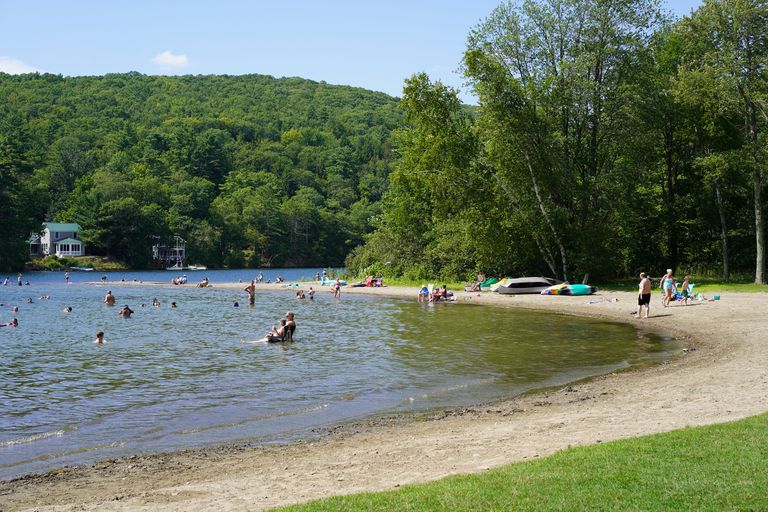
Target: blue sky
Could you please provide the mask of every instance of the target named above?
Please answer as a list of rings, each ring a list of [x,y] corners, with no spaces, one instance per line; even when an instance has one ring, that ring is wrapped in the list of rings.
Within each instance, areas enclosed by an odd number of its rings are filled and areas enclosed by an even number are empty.
[[[404,78],[423,70],[433,77],[460,89],[463,80],[456,72],[469,30],[490,13],[501,0],[391,0],[387,2],[285,0],[278,2],[235,0],[206,1],[188,0],[135,0],[128,2],[69,0],[0,0],[0,70],[12,73],[43,71],[71,76],[137,71],[147,74],[267,74],[275,76],[297,76],[331,83],[358,86],[399,96]],[[701,0],[662,0],[665,7],[679,16],[700,5]]]

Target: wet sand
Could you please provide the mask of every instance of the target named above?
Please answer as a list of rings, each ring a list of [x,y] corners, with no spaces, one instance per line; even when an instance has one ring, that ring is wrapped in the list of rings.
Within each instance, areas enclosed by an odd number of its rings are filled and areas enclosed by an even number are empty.
[[[394,418],[343,427],[319,440],[276,447],[235,446],[184,451],[101,462],[93,467],[67,468],[53,473],[0,483],[0,511],[26,510],[256,510],[333,495],[390,489],[401,485],[432,480],[453,474],[476,472],[517,461],[544,456],[563,448],[737,419],[768,411],[768,293],[723,293],[720,301],[663,308],[658,294],[654,294],[650,320],[635,320],[636,296],[634,292],[605,292],[589,297],[507,296],[492,293],[472,294],[461,292],[458,300],[474,304],[526,308],[629,322],[653,331],[671,333],[683,340],[686,351],[670,362],[653,368],[607,375],[554,390],[535,393],[500,402],[410,418]],[[343,289],[341,301],[348,293],[369,293],[417,298],[415,288],[386,287],[373,289]],[[261,285],[256,288],[292,291],[279,285]],[[244,283],[223,285],[214,283],[214,287],[244,288]],[[327,287],[313,285],[320,294],[330,293]],[[137,284],[132,283],[109,283],[110,287]]]

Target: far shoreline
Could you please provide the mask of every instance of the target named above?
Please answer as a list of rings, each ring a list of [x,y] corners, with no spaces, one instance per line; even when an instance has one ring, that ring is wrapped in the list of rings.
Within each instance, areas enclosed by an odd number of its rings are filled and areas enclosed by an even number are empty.
[[[607,292],[587,297],[507,296],[458,292],[467,303],[548,311],[621,322],[659,333],[673,333],[695,350],[659,366],[589,378],[587,382],[575,381],[560,390],[536,390],[523,395],[456,410],[447,409],[427,418],[383,418],[364,425],[345,425],[323,439],[273,447],[247,446],[206,448],[120,459],[92,468],[74,468],[0,483],[0,492],[10,491],[15,505],[37,503],[45,489],[61,489],[61,484],[96,478],[106,489],[117,484],[117,474],[128,475],[132,507],[171,508],[179,499],[170,499],[164,490],[170,486],[186,496],[185,485],[174,483],[178,463],[191,465],[183,474],[197,490],[185,498],[185,508],[206,509],[214,501],[225,504],[224,509],[237,509],[236,502],[255,509],[352,491],[385,489],[400,484],[434,479],[444,475],[478,470],[552,452],[568,445],[589,443],[744,417],[768,410],[768,399],[755,388],[746,400],[741,382],[759,379],[768,352],[756,339],[768,324],[768,317],[751,313],[768,311],[768,293],[727,294],[721,302],[652,309],[650,320],[637,320],[629,316],[635,295],[628,292]],[[315,478],[284,494],[278,478],[267,478],[268,482],[252,481],[247,467],[269,467],[287,458],[286,471],[340,474],[342,479]],[[344,288],[341,293],[383,295],[416,299],[416,290],[408,287]],[[425,467],[423,451],[427,446],[453,446],[461,457],[438,457]],[[73,493],[68,504],[105,504],[103,491]],[[216,474],[216,467],[242,467],[228,474],[226,481],[250,482],[247,487],[224,492],[220,487],[226,477]],[[742,341],[726,326],[742,318],[756,325],[744,331]],[[176,287],[169,283],[109,282],[88,283],[96,285]],[[692,391],[706,384],[713,397],[709,407],[702,407],[700,396]],[[257,284],[257,291],[296,291],[281,284]],[[161,486],[143,480],[148,469],[160,473]],[[246,283],[213,283],[213,288],[241,288]],[[394,458],[382,466],[376,453],[385,453]],[[328,291],[317,282],[302,282],[302,286]],[[480,460],[468,455],[476,451],[487,454]],[[586,430],[577,426],[585,420],[592,426]],[[349,448],[357,455],[339,456]],[[562,424],[553,431],[541,426]],[[132,509],[123,499],[120,510]],[[338,460],[347,461],[343,469],[338,466]],[[567,424],[574,431],[565,436]],[[743,370],[733,373],[733,364]],[[691,410],[690,402],[699,403]]]

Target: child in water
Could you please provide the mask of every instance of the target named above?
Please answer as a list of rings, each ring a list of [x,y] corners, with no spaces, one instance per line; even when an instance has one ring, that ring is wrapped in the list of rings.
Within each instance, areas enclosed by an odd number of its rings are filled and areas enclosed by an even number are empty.
[[[105,342],[104,337],[104,333],[101,331],[100,331],[96,333],[96,339],[94,342],[94,343],[99,344],[104,344]]]

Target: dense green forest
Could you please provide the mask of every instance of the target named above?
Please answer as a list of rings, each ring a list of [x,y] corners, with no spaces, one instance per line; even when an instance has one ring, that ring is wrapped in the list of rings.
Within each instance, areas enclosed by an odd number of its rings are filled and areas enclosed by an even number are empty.
[[[499,275],[549,275],[565,279],[621,277],[673,267],[678,273],[744,277],[765,283],[764,210],[768,112],[768,3],[764,0],[708,0],[688,17],[676,20],[661,11],[658,1],[527,0],[502,4],[469,33],[461,69],[478,98],[478,107],[463,106],[454,90],[420,72],[405,81],[401,102],[384,94],[302,80],[257,76],[150,77],[134,73],[76,78],[48,75],[0,76],[0,222],[6,230],[0,242],[0,268],[18,267],[25,258],[24,238],[44,220],[80,222],[89,252],[107,255],[139,267],[147,265],[153,237],[177,234],[188,240],[189,259],[210,265],[241,266],[346,264],[352,273],[395,277],[468,279],[478,271]]]
[[[0,242],[0,269],[20,268],[29,253],[25,240],[47,220],[78,222],[89,254],[105,255],[139,268],[151,265],[151,245],[161,237],[177,234],[186,240],[190,261],[216,266],[301,265],[341,265],[350,249],[361,243],[387,186],[392,156],[390,135],[402,118],[396,99],[384,94],[351,87],[329,85],[296,78],[278,79],[267,76],[147,76],[136,73],[71,78],[47,74],[9,75],[0,73],[0,224],[5,229]]]
[[[575,280],[587,273],[598,279],[634,275],[643,270],[659,276],[668,266],[683,274],[753,276],[758,283],[765,283],[764,209],[768,111],[768,3],[764,0],[707,0],[689,16],[675,21],[663,13],[656,1],[529,0],[502,4],[469,34],[462,70],[480,100],[476,113],[463,107],[452,89],[419,73],[406,81],[402,102],[406,124],[393,135],[400,152],[374,233],[347,258],[352,271],[419,278],[434,276],[471,279],[475,273],[518,275],[541,274]]]

